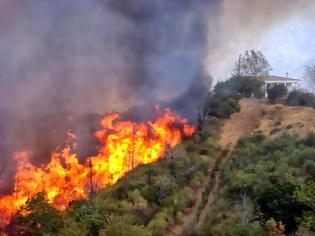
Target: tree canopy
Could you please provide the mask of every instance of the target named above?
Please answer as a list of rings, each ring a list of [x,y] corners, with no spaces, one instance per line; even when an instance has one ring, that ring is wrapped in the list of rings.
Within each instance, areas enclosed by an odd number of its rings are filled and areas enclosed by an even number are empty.
[[[251,51],[246,50],[244,54],[239,55],[239,59],[236,61],[235,66],[233,73],[234,76],[256,76],[254,77],[260,76],[264,76],[269,75],[269,73],[272,69],[268,61],[265,57],[263,53],[261,51],[249,50]]]

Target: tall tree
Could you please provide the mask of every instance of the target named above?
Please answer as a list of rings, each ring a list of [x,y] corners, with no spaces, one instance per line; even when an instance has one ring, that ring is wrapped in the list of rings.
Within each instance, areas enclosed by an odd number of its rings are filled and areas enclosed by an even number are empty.
[[[235,66],[233,73],[234,76],[239,76],[237,77],[246,76],[264,76],[269,75],[269,73],[272,69],[268,61],[265,57],[263,53],[261,51],[249,50],[251,51],[246,50],[244,54],[239,55],[239,59],[236,61]]]

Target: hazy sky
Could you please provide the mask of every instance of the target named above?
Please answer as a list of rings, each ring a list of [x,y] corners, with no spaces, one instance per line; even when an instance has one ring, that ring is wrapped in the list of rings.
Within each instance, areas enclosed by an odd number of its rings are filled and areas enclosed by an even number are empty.
[[[262,50],[274,70],[270,73],[275,75],[284,76],[288,73],[290,77],[298,78],[302,80],[301,86],[307,87],[303,77],[306,64],[315,63],[315,0],[266,0],[262,1],[248,0],[224,0],[223,7],[223,12],[218,22],[218,27],[209,30],[211,34],[217,34],[217,42],[209,52],[208,59],[206,64],[215,81],[226,79],[230,74],[237,59],[239,54],[251,49]]]
[[[293,77],[302,78],[303,76],[306,65],[315,61],[315,24],[303,19],[293,18],[287,22],[273,28],[261,41],[261,49],[266,52],[266,55],[274,69],[272,73],[279,75],[285,75],[287,71],[288,74]]]

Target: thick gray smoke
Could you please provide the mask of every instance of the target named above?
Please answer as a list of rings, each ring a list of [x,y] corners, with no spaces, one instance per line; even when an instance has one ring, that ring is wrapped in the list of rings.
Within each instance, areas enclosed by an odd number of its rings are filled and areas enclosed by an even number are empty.
[[[122,111],[136,105],[162,103],[170,105],[184,115],[192,116],[205,91],[201,83],[206,77],[203,62],[206,55],[207,31],[209,24],[219,10],[219,0],[80,0],[73,1],[65,0],[13,0],[0,2],[0,166],[5,166],[13,150],[28,149],[38,151],[39,156],[46,156],[58,142],[61,133],[72,126],[73,114],[105,113],[111,111]],[[74,128],[89,135],[94,128],[94,121],[99,117],[91,115],[92,125],[77,125],[90,122],[78,121]],[[0,177],[6,172],[5,168],[0,168]]]
[[[69,128],[79,133],[88,134],[85,138],[81,137],[81,142],[86,143],[96,126],[99,115],[111,111],[124,111],[134,106],[164,104],[168,105],[183,115],[193,117],[205,91],[201,84],[211,74],[215,76],[225,74],[240,53],[256,46],[255,42],[269,29],[295,15],[312,18],[315,9],[313,0],[74,0],[0,0],[0,179],[11,169],[7,167],[12,151],[22,149],[34,150],[41,161],[49,156],[49,152],[64,139],[65,130]]]

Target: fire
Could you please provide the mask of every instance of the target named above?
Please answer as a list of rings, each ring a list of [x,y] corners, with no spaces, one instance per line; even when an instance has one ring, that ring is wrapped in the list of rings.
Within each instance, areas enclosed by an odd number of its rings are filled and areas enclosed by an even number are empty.
[[[166,109],[160,117],[153,122],[141,122],[119,121],[120,115],[115,113],[106,115],[100,122],[102,129],[94,134],[100,143],[100,145],[97,156],[88,157],[84,163],[79,162],[72,145],[69,145],[59,152],[52,153],[50,161],[47,165],[38,167],[30,163],[29,158],[31,154],[27,152],[16,152],[13,158],[17,163],[17,169],[14,179],[14,190],[11,194],[5,195],[0,197],[0,228],[9,223],[11,216],[25,204],[28,199],[39,192],[43,192],[49,203],[60,210],[64,210],[71,201],[81,199],[88,198],[92,189],[97,189],[109,186],[115,183],[128,172],[139,165],[151,163],[163,157],[168,148],[173,147],[181,142],[183,136],[191,136],[196,129],[189,125],[187,120],[180,118],[172,113],[169,109]],[[68,136],[73,139],[75,135],[69,132]]]

